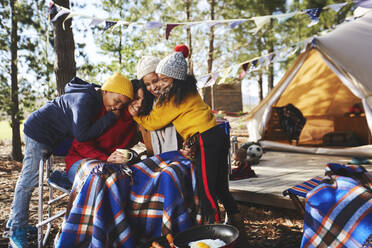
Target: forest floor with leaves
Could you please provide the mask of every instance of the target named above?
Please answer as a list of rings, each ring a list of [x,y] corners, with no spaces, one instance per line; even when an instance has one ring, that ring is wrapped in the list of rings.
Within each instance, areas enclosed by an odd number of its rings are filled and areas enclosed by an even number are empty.
[[[281,209],[241,203],[239,204],[244,223],[245,229],[249,238],[249,247],[256,248],[294,248],[300,246],[303,224],[303,217],[293,210]],[[21,169],[22,163],[16,162],[10,159],[11,147],[11,142],[0,142],[0,185],[0,210],[0,234],[4,232],[4,227],[9,215],[11,203],[12,203],[15,185]],[[35,190],[31,199],[30,214],[30,224],[36,224],[37,218],[38,190]],[[53,240],[60,229],[63,218],[59,218],[53,225],[50,238],[47,247],[52,247]],[[4,238],[0,235],[0,248],[4,247],[8,247],[8,239]],[[31,247],[37,247],[35,239],[31,243]],[[65,208],[67,201],[58,207],[61,209]],[[57,161],[59,167],[63,166],[62,161]],[[48,192],[45,192],[45,198]]]

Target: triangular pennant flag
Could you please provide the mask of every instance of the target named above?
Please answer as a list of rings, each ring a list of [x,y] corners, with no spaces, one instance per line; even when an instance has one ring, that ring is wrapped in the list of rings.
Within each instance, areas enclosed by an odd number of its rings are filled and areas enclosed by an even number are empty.
[[[286,61],[287,55],[290,49],[289,47],[285,47],[283,48],[278,51],[277,51],[275,59],[275,62],[282,62]]]
[[[251,71],[256,68],[257,62],[258,64],[258,59],[256,59],[252,61],[252,66],[250,67],[250,71]]]
[[[242,78],[243,78],[246,73],[248,66],[250,62],[246,62],[248,63],[244,63],[242,66],[242,71],[239,77]]]
[[[58,13],[58,11],[56,5],[52,2],[50,2],[49,7],[49,15],[52,16],[53,16]]]
[[[256,24],[256,28],[253,29],[248,32],[250,32],[254,34],[258,32],[262,27],[270,21],[271,17],[272,16],[262,16],[258,17],[254,17],[250,19],[254,20],[255,24]]]
[[[319,22],[319,18],[320,14],[322,11],[322,9],[320,8],[313,8],[311,9],[307,9],[304,11],[308,16],[311,20],[311,23],[306,27],[310,27],[317,24]]]
[[[114,26],[113,25],[111,29],[113,30],[121,25],[128,25],[128,30],[132,24],[133,26],[133,23],[131,23],[123,21],[120,21],[116,22],[116,24]]]
[[[267,68],[273,59],[274,55],[274,53],[270,53],[270,54],[266,56],[265,65],[263,65]]]
[[[158,28],[162,27],[163,23],[162,22],[154,21],[148,21],[150,22],[146,23],[145,28],[146,29]]]
[[[240,65],[239,64],[235,64],[234,66],[233,64],[231,71],[229,75],[229,77],[236,77],[239,69],[240,69]]]
[[[75,16],[80,16],[80,14],[75,12],[70,12],[68,16],[66,17],[62,23],[62,26],[65,31],[65,22],[69,19]]]
[[[304,53],[306,51],[307,45],[310,41],[308,38],[307,40],[305,40],[301,42],[300,41],[299,49],[301,49],[301,53]]]
[[[313,37],[310,42],[311,43],[311,47],[314,47],[312,48],[316,47],[316,39]]]
[[[359,0],[355,2],[355,4],[357,7],[368,8],[372,8],[372,0]]]
[[[197,81],[198,87],[200,88],[204,87],[206,83],[210,77],[210,75],[203,75],[205,76],[201,76]]]
[[[272,61],[274,57],[274,53],[272,53],[267,56],[267,61],[271,62]]]
[[[330,8],[334,10],[334,11],[338,13],[340,10],[341,9],[346,5],[349,3],[346,2],[344,3],[332,4],[327,6],[326,8]]]
[[[219,75],[219,72],[214,72],[216,73],[213,73],[211,78],[210,80],[206,85],[206,87],[209,87],[214,85]]]
[[[117,24],[117,22],[111,21],[105,21],[105,27],[102,29],[105,31]]]
[[[171,32],[173,28],[177,27],[179,24],[166,24],[166,32],[165,36],[166,40],[168,40],[170,33]]]
[[[223,84],[226,80],[226,79],[229,75],[232,69],[232,67],[227,67],[229,68],[225,68],[222,73],[222,77],[220,81],[219,80],[218,84]]]
[[[294,12],[293,13],[283,14],[275,16],[274,17],[278,20],[278,24],[282,24],[283,23],[298,13]]]
[[[91,21],[89,25],[90,26],[95,26],[100,24],[105,21],[103,20],[105,19],[96,18],[94,17]]]
[[[370,9],[361,7],[358,7],[354,10],[353,15],[353,16],[348,17],[344,20],[348,22],[349,21],[355,20],[355,19],[365,15],[366,13],[370,11]]]
[[[287,55],[287,57],[289,57],[293,55],[297,52],[298,48],[297,46],[291,46],[291,49],[293,49],[289,51]]]
[[[60,9],[58,12],[51,21],[51,22],[55,22],[59,17],[65,14],[69,14],[70,12],[70,10],[66,9]]]
[[[230,22],[230,28],[233,29],[242,23],[243,23],[249,20],[240,20],[238,21],[234,21]]]
[[[267,56],[264,56],[260,57],[258,60],[257,58],[257,62],[256,65],[254,69],[259,70],[264,62],[266,57]]]

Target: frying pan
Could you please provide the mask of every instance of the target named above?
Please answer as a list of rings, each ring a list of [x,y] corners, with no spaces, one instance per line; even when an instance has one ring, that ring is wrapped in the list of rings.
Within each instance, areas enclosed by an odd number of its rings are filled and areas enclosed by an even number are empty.
[[[194,227],[187,230],[179,233],[175,236],[174,243],[178,248],[189,248],[189,242],[196,241],[206,239],[219,239],[225,242],[225,248],[232,248],[236,246],[237,240],[239,236],[239,230],[233,226],[224,224],[209,224],[207,225],[203,225]]]

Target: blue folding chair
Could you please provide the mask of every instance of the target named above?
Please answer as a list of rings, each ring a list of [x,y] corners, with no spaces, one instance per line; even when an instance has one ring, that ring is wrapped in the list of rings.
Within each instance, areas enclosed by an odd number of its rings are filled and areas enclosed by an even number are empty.
[[[303,202],[297,197],[301,197],[306,198],[307,193],[320,184],[320,183],[323,179],[323,177],[318,176],[313,178],[309,180],[305,181],[302,183],[294,186],[282,192],[284,196],[289,196],[293,202],[295,206],[301,213],[302,214],[304,214],[305,208]]]
[[[58,202],[62,199],[69,195],[70,191],[72,185],[68,181],[67,177],[63,177],[61,172],[57,171],[53,173],[53,156],[66,156],[72,144],[72,140],[67,140],[60,143],[52,153],[50,156],[41,160],[39,166],[39,185],[38,208],[38,222],[36,226],[38,229],[38,247],[43,247],[46,243],[52,227],[51,222],[65,214],[66,209],[53,214],[53,209]],[[47,214],[46,218],[44,219],[43,203],[44,183],[44,174],[47,180],[46,185],[49,191],[48,198],[49,198],[47,203],[48,207]],[[54,197],[53,192],[55,188],[63,193],[57,197]],[[47,229],[45,235],[43,235],[43,226],[47,225]]]

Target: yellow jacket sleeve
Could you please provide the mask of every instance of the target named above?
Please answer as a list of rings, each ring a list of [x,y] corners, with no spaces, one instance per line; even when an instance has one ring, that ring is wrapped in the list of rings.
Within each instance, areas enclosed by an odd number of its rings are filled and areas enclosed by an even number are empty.
[[[162,106],[155,105],[153,110],[151,111],[149,115],[145,116],[135,116],[133,117],[136,122],[141,125],[147,130],[151,131],[160,129],[164,127],[173,122],[173,120],[177,118],[177,117],[180,113],[180,108],[178,108],[172,103],[174,102],[167,102],[160,105]]]
[[[134,117],[135,120],[146,129],[150,131],[160,129],[171,123],[175,126],[177,132],[181,135],[184,140],[198,132],[201,133],[217,125],[215,118],[208,105],[204,103],[199,94],[197,93],[189,96],[180,104],[176,106],[173,102],[173,99],[169,102],[164,103],[160,106],[156,105],[149,115],[140,117]]]

